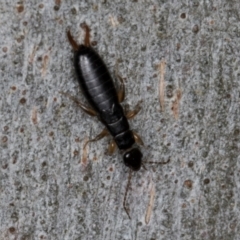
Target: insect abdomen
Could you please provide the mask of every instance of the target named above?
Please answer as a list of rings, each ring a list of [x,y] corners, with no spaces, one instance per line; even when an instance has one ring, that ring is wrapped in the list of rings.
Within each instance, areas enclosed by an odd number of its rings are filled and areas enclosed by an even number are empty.
[[[75,59],[75,65],[77,73],[79,79],[79,83],[87,99],[94,109],[99,112],[105,109],[109,109],[113,102],[117,102],[118,100],[116,91],[111,77],[106,66],[100,57],[92,48],[81,45],[78,52],[76,52]]]
[[[120,149],[125,149],[129,148],[133,145],[135,141],[131,131],[129,129],[129,125],[127,120],[124,114],[122,107],[119,102],[116,90],[111,77],[109,73],[107,68],[102,60],[96,52],[92,48],[81,45],[75,55],[75,68],[78,76],[78,80],[84,94],[90,104],[98,113],[100,119],[114,138],[116,143]]]

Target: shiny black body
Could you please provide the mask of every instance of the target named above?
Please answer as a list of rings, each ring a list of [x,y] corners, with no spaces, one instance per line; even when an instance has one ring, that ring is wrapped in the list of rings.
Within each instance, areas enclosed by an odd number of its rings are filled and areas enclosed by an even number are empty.
[[[106,66],[103,61],[94,49],[91,47],[83,45],[80,45],[77,51],[75,51],[74,62],[75,68],[78,78],[79,83],[84,95],[93,109],[97,112],[100,120],[106,127],[110,133],[113,137],[119,149],[129,149],[135,142],[133,134],[129,127],[128,121],[124,114],[122,106],[119,102],[117,93],[112,79]]]

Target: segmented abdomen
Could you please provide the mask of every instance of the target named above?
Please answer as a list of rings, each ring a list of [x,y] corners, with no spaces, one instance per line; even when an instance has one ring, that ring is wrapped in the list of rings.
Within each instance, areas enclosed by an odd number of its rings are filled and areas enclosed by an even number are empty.
[[[100,57],[92,48],[81,45],[75,55],[74,63],[76,71],[78,76],[78,80],[81,88],[85,96],[92,107],[98,112],[100,120],[102,121],[109,131],[114,138],[116,143],[120,149],[126,149],[131,147],[135,141],[134,140],[132,133],[129,129],[129,125],[127,120],[124,114],[122,107],[119,102],[116,90],[111,77],[106,66]]]
[[[99,56],[92,48],[81,45],[78,51],[75,56],[75,66],[79,80],[79,83],[87,99],[93,108],[98,112],[104,109],[109,109],[113,103],[118,102],[117,93],[110,75],[107,68],[104,63]]]

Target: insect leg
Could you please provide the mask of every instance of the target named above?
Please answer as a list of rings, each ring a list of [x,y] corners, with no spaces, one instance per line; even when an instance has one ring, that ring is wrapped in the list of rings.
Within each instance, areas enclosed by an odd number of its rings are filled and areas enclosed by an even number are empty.
[[[112,155],[116,149],[116,145],[117,146],[114,140],[112,139],[108,147],[108,152],[107,150],[108,155]]]
[[[133,132],[134,140],[135,138],[136,143],[140,145],[144,145],[144,144],[140,136],[135,132]]]
[[[120,81],[120,87],[118,91],[118,99],[120,103],[124,101],[125,97],[125,87],[124,82],[122,78],[122,76],[121,78],[118,74],[117,76]]]
[[[141,109],[140,105],[139,104],[134,108],[136,109],[127,112],[126,115],[127,119],[131,119],[135,117],[139,112]]]
[[[131,218],[129,212],[126,206],[126,201],[127,195],[129,188],[131,180],[132,172],[131,168],[129,174],[128,178],[128,182],[126,188],[126,192],[125,190],[123,205],[124,209],[126,212],[130,220]]]
[[[83,104],[76,98],[67,93],[61,92],[62,91],[58,92],[62,94],[65,96],[66,96],[72,100],[84,111],[88,114],[92,116],[97,116],[97,114],[94,110],[89,107],[88,107]]]
[[[79,45],[77,43],[74,39],[72,35],[71,34],[70,30],[67,31],[67,36],[70,43],[74,51],[77,51],[79,49]]]
[[[108,135],[109,135],[109,133],[107,129],[105,127],[102,132],[99,134],[93,139],[88,140],[85,144],[84,147],[85,148],[88,143],[91,142],[97,141],[103,138]]]

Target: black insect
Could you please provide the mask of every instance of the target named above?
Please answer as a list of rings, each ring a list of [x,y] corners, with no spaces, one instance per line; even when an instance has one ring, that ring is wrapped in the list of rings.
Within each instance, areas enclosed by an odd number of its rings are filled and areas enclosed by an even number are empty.
[[[129,187],[131,176],[131,172],[140,170],[142,163],[142,154],[136,144],[143,144],[141,138],[134,132],[130,129],[128,120],[134,117],[138,113],[140,109],[139,107],[132,111],[130,111],[125,114],[120,103],[124,100],[125,94],[123,79],[119,76],[118,77],[120,81],[120,87],[118,92],[115,87],[113,81],[105,64],[96,51],[91,47],[90,40],[90,30],[88,26],[84,24],[85,33],[84,44],[78,45],[69,31],[67,33],[68,39],[74,51],[74,65],[80,87],[88,102],[90,107],[86,106],[80,102],[76,98],[64,93],[62,94],[66,95],[76,102],[85,112],[92,116],[97,116],[100,121],[105,125],[105,129],[93,139],[88,141],[89,142],[97,141],[110,134],[112,135],[113,139],[110,143],[108,150],[109,155],[113,153],[117,146],[123,154],[123,160],[125,165],[131,169],[128,179],[128,183],[124,198],[124,208],[130,218],[125,205],[127,193]]]

